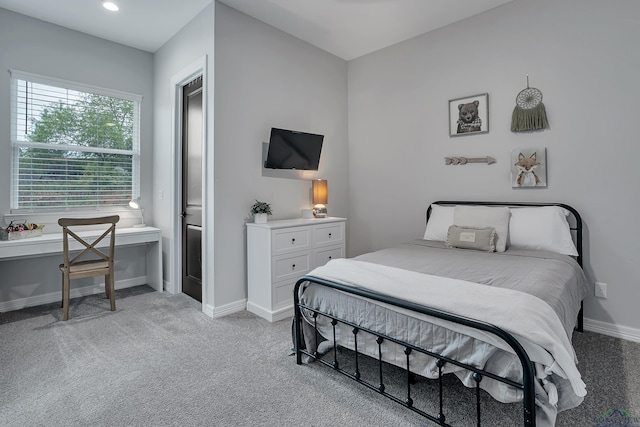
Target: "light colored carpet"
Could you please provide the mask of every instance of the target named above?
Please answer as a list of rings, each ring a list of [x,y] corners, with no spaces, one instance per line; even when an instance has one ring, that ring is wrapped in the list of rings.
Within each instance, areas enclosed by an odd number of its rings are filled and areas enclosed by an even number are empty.
[[[427,426],[433,424],[414,413],[320,364],[298,366],[289,352],[291,345],[291,320],[270,323],[245,311],[214,320],[201,313],[200,304],[185,295],[158,294],[145,286],[117,291],[117,312],[109,312],[107,300],[99,295],[72,300],[69,322],[61,322],[61,310],[57,303],[0,314],[0,426],[407,426]],[[589,394],[581,407],[559,414],[558,426],[592,426],[594,418],[608,409],[621,408],[640,414],[640,345],[591,333],[575,334],[574,341],[581,363],[579,367],[588,386]],[[521,410],[521,405],[501,405],[483,395],[486,426],[512,426]],[[460,403],[473,399],[473,394],[453,380],[447,380],[451,387],[445,398],[452,414],[448,420],[469,426],[473,412],[459,409]],[[394,367],[385,367],[389,379],[388,388],[404,390],[404,376],[395,374]],[[415,387],[415,398],[421,400],[435,385],[421,379]],[[349,352],[341,352],[339,356],[349,363]]]

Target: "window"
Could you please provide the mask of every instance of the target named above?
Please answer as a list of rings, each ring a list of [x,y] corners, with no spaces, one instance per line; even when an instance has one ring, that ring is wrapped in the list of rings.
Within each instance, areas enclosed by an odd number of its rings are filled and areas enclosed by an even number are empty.
[[[139,196],[139,129],[141,96],[108,90],[11,70],[11,77],[11,141],[12,145],[11,202],[12,211],[33,210],[66,210],[75,208],[96,209],[127,205],[132,196]]]

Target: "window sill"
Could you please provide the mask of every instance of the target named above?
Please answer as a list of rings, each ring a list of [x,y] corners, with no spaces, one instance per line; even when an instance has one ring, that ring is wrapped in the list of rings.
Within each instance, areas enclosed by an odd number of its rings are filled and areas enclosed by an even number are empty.
[[[112,215],[116,214],[120,216],[120,221],[117,227],[130,227],[141,222],[141,217],[140,210],[123,207],[118,207],[114,208],[107,208],[99,210],[71,210],[42,212],[30,211],[14,211],[4,214],[4,224],[7,225],[12,221],[19,222],[28,222],[40,225],[44,225],[43,233],[45,234],[62,232],[57,222],[60,217],[69,217],[73,218],[86,217],[94,217]]]

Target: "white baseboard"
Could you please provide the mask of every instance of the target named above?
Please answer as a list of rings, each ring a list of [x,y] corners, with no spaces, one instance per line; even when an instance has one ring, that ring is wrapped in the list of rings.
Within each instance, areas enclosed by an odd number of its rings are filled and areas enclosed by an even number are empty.
[[[251,302],[247,302],[246,306],[246,310],[255,314],[269,321],[270,322],[274,322],[293,316],[294,311],[292,305],[273,311],[264,308]]]
[[[246,299],[241,300],[218,307],[214,307],[210,305],[206,305],[205,310],[205,314],[213,318],[226,316],[227,315],[245,310],[247,301]]]
[[[170,282],[166,280],[163,281],[164,290],[169,293],[173,295],[177,294],[176,287],[173,282]]]
[[[598,333],[609,336],[635,342],[640,342],[640,330],[638,329],[622,326],[615,325],[610,323],[603,322],[585,318],[583,326],[585,330]]]
[[[29,307],[61,301],[61,289],[56,292],[32,296],[16,299],[10,301],[0,302],[0,313],[16,310]],[[71,287],[70,292],[70,298],[74,298],[96,294],[105,292],[103,283],[102,285],[88,286],[80,288],[75,288]],[[116,281],[114,284],[115,289],[122,289],[147,284],[147,276],[141,276],[139,277]]]

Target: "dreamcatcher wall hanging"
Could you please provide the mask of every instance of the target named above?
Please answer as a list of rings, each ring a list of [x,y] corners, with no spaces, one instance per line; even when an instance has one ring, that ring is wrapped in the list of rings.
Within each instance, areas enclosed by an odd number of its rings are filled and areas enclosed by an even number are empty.
[[[529,77],[527,74],[527,88],[519,92],[516,98],[516,104],[512,116],[511,131],[516,132],[528,131],[548,128],[548,124],[545,107],[542,101],[542,92],[536,88],[529,87]]]

